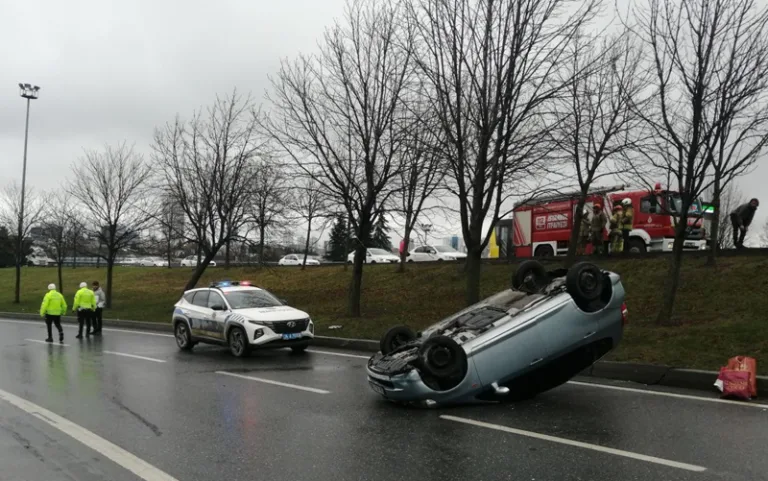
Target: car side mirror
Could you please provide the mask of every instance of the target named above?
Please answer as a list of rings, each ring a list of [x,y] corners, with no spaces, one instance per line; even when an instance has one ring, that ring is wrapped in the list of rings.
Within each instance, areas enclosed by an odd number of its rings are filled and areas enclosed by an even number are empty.
[[[226,310],[224,305],[216,304],[214,305],[212,305],[211,308],[214,311],[222,311]]]

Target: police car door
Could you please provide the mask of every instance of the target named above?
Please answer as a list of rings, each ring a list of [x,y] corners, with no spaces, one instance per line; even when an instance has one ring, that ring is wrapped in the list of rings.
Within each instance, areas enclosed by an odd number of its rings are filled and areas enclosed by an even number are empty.
[[[186,313],[189,320],[192,333],[194,337],[210,337],[206,324],[210,321],[210,309],[208,309],[208,303],[209,291],[205,289],[194,292],[190,302],[192,304],[187,306]]]
[[[209,294],[208,303],[208,308],[210,311],[209,336],[220,340],[224,340],[224,330],[225,320],[227,316],[227,305],[220,293],[213,290],[211,290]]]

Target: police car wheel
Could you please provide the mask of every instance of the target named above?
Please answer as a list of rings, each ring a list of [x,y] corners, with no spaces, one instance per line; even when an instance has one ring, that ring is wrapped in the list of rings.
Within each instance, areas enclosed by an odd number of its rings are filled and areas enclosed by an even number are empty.
[[[228,343],[231,354],[236,357],[243,357],[248,354],[248,341],[245,332],[239,326],[231,329],[228,335]]]
[[[188,351],[192,349],[195,343],[192,342],[189,330],[185,322],[177,322],[175,326],[174,331],[176,342],[178,347],[182,350]]]
[[[293,353],[303,353],[307,350],[308,346],[308,345],[304,344],[306,345],[291,346],[291,349]]]

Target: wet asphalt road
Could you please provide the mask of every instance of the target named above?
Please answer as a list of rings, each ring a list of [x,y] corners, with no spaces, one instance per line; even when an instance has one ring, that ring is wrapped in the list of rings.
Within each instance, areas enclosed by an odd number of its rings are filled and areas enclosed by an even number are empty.
[[[382,400],[368,389],[365,378],[365,354],[319,348],[300,356],[284,350],[258,352],[243,360],[233,359],[224,348],[198,345],[192,353],[180,353],[169,335],[105,329],[103,337],[76,341],[73,326],[65,326],[65,347],[34,342],[45,338],[44,324],[0,320],[0,389],[42,407],[94,433],[179,480],[498,480],[768,480],[768,409],[615,389],[609,386],[641,387],[624,384],[598,386],[571,383],[526,402],[429,410],[399,407]],[[0,467],[13,461],[14,470],[0,469],[0,480],[33,479],[102,481],[139,479],[121,466],[16,407],[0,399]],[[660,391],[717,399],[715,394],[668,390]],[[681,462],[703,471],[673,465]]]

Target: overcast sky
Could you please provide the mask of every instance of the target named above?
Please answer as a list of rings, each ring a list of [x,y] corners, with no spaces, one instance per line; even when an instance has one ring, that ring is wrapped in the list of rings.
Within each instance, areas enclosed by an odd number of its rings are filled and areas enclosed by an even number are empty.
[[[269,83],[267,76],[277,71],[280,58],[313,50],[324,29],[343,13],[344,0],[298,0],[278,2],[233,0],[206,1],[196,0],[132,0],[121,2],[85,0],[23,2],[0,0],[0,187],[20,178],[23,150],[25,103],[18,93],[18,82],[41,85],[40,99],[32,102],[28,160],[28,185],[47,190],[63,185],[70,174],[70,166],[84,150],[125,140],[136,145],[137,151],[148,153],[154,128],[172,119],[178,113],[185,116],[235,87],[262,100]],[[758,171],[738,183],[745,197],[760,196],[768,176],[768,166],[765,161]],[[755,222],[756,231],[760,230],[768,212],[768,203],[764,203]],[[443,232],[460,230],[446,227]]]

